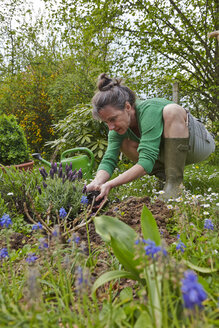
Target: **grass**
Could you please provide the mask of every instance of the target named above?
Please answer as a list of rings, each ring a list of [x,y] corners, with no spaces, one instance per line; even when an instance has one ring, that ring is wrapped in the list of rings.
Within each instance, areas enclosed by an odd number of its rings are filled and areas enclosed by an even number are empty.
[[[175,200],[169,201],[167,205],[173,210],[173,216],[168,223],[168,229],[171,235],[178,236],[178,241],[168,247],[168,262],[162,272],[164,265],[160,259],[156,264],[158,275],[162,274],[165,279],[162,285],[164,295],[160,294],[163,319],[161,326],[156,321],[151,321],[148,295],[149,289],[136,282],[133,287],[120,288],[121,279],[106,284],[92,298],[91,290],[96,278],[102,274],[97,268],[105,261],[105,270],[121,270],[122,266],[114,255],[110,244],[106,244],[93,251],[90,247],[77,239],[75,234],[69,236],[71,241],[63,243],[57,234],[48,239],[42,230],[33,231],[23,229],[26,221],[22,221],[21,213],[10,212],[14,224],[0,230],[1,251],[4,246],[9,255],[4,257],[0,252],[0,327],[67,327],[107,327],[112,328],[125,327],[215,327],[219,324],[218,299],[218,269],[219,265],[218,260],[218,194],[219,176],[217,167],[206,162],[200,164],[186,167],[184,184],[186,188],[182,196]],[[159,181],[154,177],[145,176],[124,186],[117,187],[110,195],[110,202],[121,201],[130,196],[136,196],[149,195],[153,203],[159,194]],[[186,309],[184,305],[181,290],[182,281],[184,272],[189,269],[197,274],[198,281],[204,289],[207,295],[202,308]],[[32,237],[24,247],[17,250],[10,249],[9,238],[14,231],[18,231],[21,225],[21,231]],[[148,261],[143,253],[137,250],[136,256],[140,257],[142,265],[148,268]],[[205,219],[211,220],[214,226],[213,230],[205,228]],[[120,164],[115,176],[130,166]],[[1,209],[7,210],[9,198],[6,203],[3,199],[0,203]],[[109,256],[103,260],[99,255],[105,251]],[[182,250],[176,248],[179,241],[185,245]],[[47,242],[49,247],[44,246]]]

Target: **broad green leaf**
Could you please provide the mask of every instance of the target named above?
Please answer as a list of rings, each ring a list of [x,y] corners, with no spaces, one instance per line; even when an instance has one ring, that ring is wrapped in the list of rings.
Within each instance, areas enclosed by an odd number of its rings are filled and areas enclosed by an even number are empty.
[[[135,276],[132,273],[125,271],[116,270],[114,271],[107,272],[100,276],[95,282],[92,288],[92,295],[94,294],[99,287],[110,281],[117,279],[124,278],[131,279],[135,280]]]
[[[111,246],[113,250],[114,254],[122,265],[123,265],[126,270],[130,272],[134,275],[135,279],[144,284],[143,280],[139,276],[141,271],[144,271],[136,268],[140,265],[141,260],[139,259],[134,260],[134,249],[132,252],[125,248],[124,245],[117,240],[115,238],[111,237]],[[133,239],[133,243],[134,245],[134,241]]]
[[[151,318],[149,314],[145,311],[143,311],[138,318],[134,326],[134,328],[153,328],[154,326]]]
[[[122,302],[123,301],[128,300],[132,300],[133,298],[133,291],[131,287],[127,287],[125,288],[121,291],[119,296]]]
[[[195,265],[187,260],[183,260],[184,263],[190,268],[198,272],[204,273],[208,273],[217,272],[218,270],[217,268],[213,269],[204,267],[200,267],[196,265]]]
[[[118,219],[114,217],[103,215],[104,216],[95,217],[94,220],[95,227],[96,231],[101,237],[105,242],[110,242],[112,237],[124,246],[128,250],[133,253],[134,247],[134,242],[137,238],[137,234],[133,229],[123,222]]]
[[[141,226],[144,239],[149,239],[153,240],[156,244],[156,245],[160,245],[161,243],[160,234],[158,229],[157,224],[150,210],[144,205],[143,208],[141,215]]]

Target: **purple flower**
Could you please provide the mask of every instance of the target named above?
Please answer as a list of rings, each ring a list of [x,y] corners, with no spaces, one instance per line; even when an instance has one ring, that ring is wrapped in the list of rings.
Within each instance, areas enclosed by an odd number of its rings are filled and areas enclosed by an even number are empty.
[[[68,239],[69,244],[70,242],[74,242],[74,243],[78,244],[80,240],[80,237],[75,234],[73,234],[71,238]]]
[[[67,177],[69,180],[70,181],[73,174],[72,170],[69,170],[67,173]]]
[[[76,279],[75,283],[76,287],[76,292],[79,293],[81,292],[82,293],[87,290],[87,289],[89,285],[89,273],[87,269],[86,271],[86,267],[83,271],[83,268],[80,266],[79,265],[76,269]]]
[[[83,195],[81,198],[81,204],[83,205],[87,205],[88,204],[88,200],[87,196]]]
[[[58,177],[61,178],[62,178],[62,173],[63,173],[62,169],[61,164],[60,164],[58,172]]]
[[[47,248],[48,248],[48,243],[47,243],[45,238],[40,238],[39,240],[40,246],[39,244],[39,249],[42,249],[40,250]]]
[[[211,219],[205,219],[204,222],[204,227],[205,229],[214,230],[214,225]]]
[[[26,262],[30,264],[35,262],[37,258],[37,256],[35,256],[35,253],[29,253],[27,259],[26,257]]]
[[[77,269],[76,274],[77,272],[77,281],[80,286],[83,282],[83,271],[82,267],[78,266]]]
[[[43,229],[43,227],[41,223],[39,221],[38,223],[33,225],[32,228],[32,230],[37,230],[40,229],[38,230]]]
[[[86,190],[87,188],[85,183],[82,190],[82,193],[86,193]]]
[[[0,251],[0,259],[4,259],[3,258],[9,257],[7,248],[2,248]]]
[[[149,239],[143,242],[148,245],[144,247],[145,253],[147,255],[152,257],[153,258],[154,258],[156,254],[157,256],[159,252],[163,253],[163,255],[167,256],[167,252],[163,247],[159,246],[156,246],[155,242]]]
[[[65,218],[67,214],[67,213],[63,207],[59,210],[59,214],[60,218]]]
[[[43,187],[46,188],[47,186],[48,185],[44,182],[46,181],[43,181]]]
[[[63,174],[62,179],[63,185],[67,179],[66,175],[64,174]]]
[[[181,289],[183,296],[184,304],[185,308],[192,309],[193,309],[197,306],[202,308],[202,303],[207,297],[207,295],[203,287],[197,280],[197,276],[193,271],[189,270],[187,270],[184,274],[184,279],[182,279],[182,285]]]
[[[78,172],[78,180],[82,179],[83,174],[82,173],[82,169],[80,168]]]
[[[59,236],[58,235],[58,231],[54,230],[56,231],[53,231],[52,235],[55,237]]]
[[[12,225],[12,221],[9,215],[8,214],[4,214],[0,220],[0,226],[4,228],[4,227],[7,228],[10,226],[8,225]]]
[[[51,167],[53,171],[53,173],[57,173],[57,163],[53,163],[51,166]]]
[[[53,168],[51,168],[49,174],[52,179],[54,178],[54,173],[55,173]]]
[[[40,173],[42,176],[45,181],[48,175],[44,167],[40,167],[42,168],[39,168]]]
[[[36,186],[36,188],[37,188],[40,195],[42,194],[42,191],[40,186]]]
[[[176,250],[179,250],[183,253],[185,250],[186,246],[180,239],[178,243],[176,246]]]
[[[72,178],[68,180],[72,182],[76,180],[77,176],[76,174],[72,174],[71,177]]]

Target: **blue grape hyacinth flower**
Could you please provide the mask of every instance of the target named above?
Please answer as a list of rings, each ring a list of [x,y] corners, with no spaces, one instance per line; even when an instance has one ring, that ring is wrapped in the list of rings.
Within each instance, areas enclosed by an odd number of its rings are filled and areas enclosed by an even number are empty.
[[[152,257],[154,260],[156,254],[157,256],[159,252],[160,253],[161,253],[166,256],[167,255],[167,251],[162,247],[160,246],[156,246],[155,242],[149,239],[147,240],[143,240],[143,241],[147,246],[144,247],[145,251],[145,254]]]
[[[37,224],[33,224],[32,229],[33,230],[38,230],[39,228],[39,230],[43,229],[43,227],[41,223],[39,221]]]
[[[26,257],[26,262],[30,264],[34,263],[37,259],[39,257],[35,256],[35,253],[29,253],[27,259]]]
[[[204,222],[204,228],[210,230],[214,230],[214,225],[211,219],[205,219]]]
[[[184,304],[185,308],[192,309],[196,307],[202,308],[201,307],[203,306],[202,303],[207,297],[207,295],[203,287],[199,282],[198,284],[197,275],[191,270],[187,270],[184,274],[184,278],[182,281],[182,285],[181,289],[183,296]]]
[[[47,238],[40,238],[39,241],[40,245],[39,243],[39,249],[41,250],[45,249],[49,247],[47,242],[46,239]]]
[[[4,214],[0,220],[0,226],[4,228],[4,227],[7,228],[11,225],[12,225],[12,221],[9,215],[8,214]]]
[[[178,243],[176,246],[176,250],[180,250],[183,254],[184,253],[186,246],[180,239]]]
[[[83,195],[81,198],[81,204],[83,205],[87,205],[88,204],[88,200],[87,196]]]
[[[59,214],[60,218],[65,218],[67,214],[66,210],[62,207],[61,209],[60,207]]]
[[[0,251],[0,259],[2,259],[8,257],[9,257],[8,251],[7,248],[2,248]]]

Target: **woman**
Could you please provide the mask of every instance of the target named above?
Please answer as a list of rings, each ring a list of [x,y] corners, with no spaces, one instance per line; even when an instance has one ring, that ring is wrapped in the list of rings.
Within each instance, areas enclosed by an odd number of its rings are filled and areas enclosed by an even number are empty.
[[[100,193],[96,200],[106,199],[111,189],[115,187],[129,182],[146,174],[153,174],[165,180],[163,200],[178,196],[180,189],[180,185],[183,181],[184,165],[201,161],[205,159],[214,151],[215,147],[214,139],[201,123],[190,114],[189,111],[174,103],[165,99],[157,98],[146,100],[137,100],[133,91],[127,87],[121,84],[121,80],[110,78],[104,73],[99,76],[98,83],[98,87],[99,91],[95,94],[92,100],[94,118],[99,119],[106,123],[109,129],[108,142],[108,147],[104,156],[100,164],[95,178],[87,187],[87,191],[95,190],[99,190]],[[117,164],[118,158],[120,151],[135,163],[132,167],[112,180],[110,178]]]

